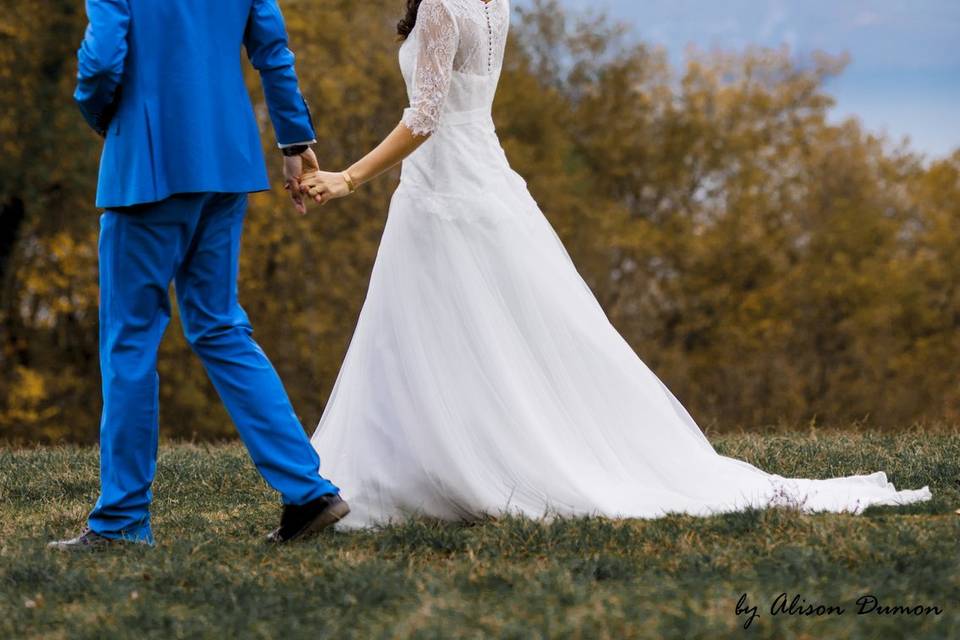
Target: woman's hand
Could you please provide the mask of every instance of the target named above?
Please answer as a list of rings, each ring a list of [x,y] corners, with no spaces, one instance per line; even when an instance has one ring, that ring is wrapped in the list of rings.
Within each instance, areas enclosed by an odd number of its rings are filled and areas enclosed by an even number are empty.
[[[318,171],[300,176],[300,192],[313,198],[317,203],[322,205],[331,200],[344,197],[351,193],[351,189],[347,182],[346,178],[342,173]]]
[[[397,165],[423,144],[430,136],[415,135],[406,125],[401,123],[372,151],[342,173],[326,172],[315,170],[311,171],[304,161],[303,174],[299,178],[299,190],[301,194],[307,195],[321,205],[331,200],[344,197],[360,186]]]

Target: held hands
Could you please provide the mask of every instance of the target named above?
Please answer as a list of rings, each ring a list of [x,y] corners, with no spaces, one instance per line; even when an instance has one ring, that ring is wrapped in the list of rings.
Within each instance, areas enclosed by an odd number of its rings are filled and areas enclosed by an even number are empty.
[[[345,172],[340,173],[320,171],[304,172],[300,179],[300,192],[313,198],[318,204],[323,205],[331,200],[341,198],[351,194],[356,189],[349,175]]]
[[[344,172],[322,172],[317,169],[315,156],[310,151],[311,165],[306,165],[307,154],[303,154],[304,163],[299,172],[291,171],[289,175],[297,175],[297,181],[288,181],[288,188],[298,187],[299,194],[291,194],[298,209],[302,214],[305,210],[303,195],[310,197],[319,204],[323,205],[331,200],[344,197],[355,191],[358,186],[381,175],[401,162],[420,147],[430,136],[417,136],[405,125],[401,123],[375,148]]]
[[[317,159],[312,149],[308,149],[303,153],[296,156],[284,157],[283,171],[285,183],[284,188],[290,192],[290,196],[296,210],[303,216],[306,212],[306,206],[302,196],[301,187],[301,181],[305,174],[312,174],[317,172],[319,168]]]
[[[284,157],[283,171],[285,183],[284,188],[290,192],[290,196],[296,210],[303,216],[306,212],[306,203],[303,196],[307,195],[321,205],[333,199],[340,198],[350,194],[355,190],[355,184],[347,172],[337,173],[320,171],[317,159],[312,149],[308,149],[300,155]]]

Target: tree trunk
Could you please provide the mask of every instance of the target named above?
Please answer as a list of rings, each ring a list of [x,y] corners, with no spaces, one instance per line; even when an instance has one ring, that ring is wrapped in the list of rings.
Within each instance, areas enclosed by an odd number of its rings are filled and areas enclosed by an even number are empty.
[[[25,216],[25,209],[23,200],[17,197],[12,197],[0,207],[0,283],[5,282],[8,268],[13,255],[19,231]],[[4,301],[0,299],[0,307]]]

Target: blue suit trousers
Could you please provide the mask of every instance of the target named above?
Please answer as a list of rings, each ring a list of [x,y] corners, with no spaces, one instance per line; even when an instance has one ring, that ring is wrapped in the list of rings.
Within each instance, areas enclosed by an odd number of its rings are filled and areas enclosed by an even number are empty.
[[[158,348],[171,315],[169,284],[174,283],[184,331],[188,342],[199,357],[232,418],[256,466],[269,485],[281,494],[285,504],[302,504],[326,494],[339,492],[338,488],[319,475],[320,460],[309,441],[268,358],[252,338],[252,327],[237,298],[238,260],[247,194],[204,193],[176,195],[160,202],[106,211],[102,216],[99,249],[100,271],[100,351],[103,391],[103,409],[100,430],[101,452],[101,494],[89,518],[89,527],[103,536],[153,542],[149,510],[158,447],[159,381],[156,369]]]

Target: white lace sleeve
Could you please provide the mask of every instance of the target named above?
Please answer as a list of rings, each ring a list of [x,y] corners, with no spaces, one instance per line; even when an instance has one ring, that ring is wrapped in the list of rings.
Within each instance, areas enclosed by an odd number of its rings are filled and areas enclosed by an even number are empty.
[[[451,83],[454,58],[458,47],[459,33],[456,21],[442,0],[424,0],[419,7],[417,19],[417,56],[414,74],[414,87],[410,107],[404,111],[402,123],[416,135],[429,135],[436,129]]]

